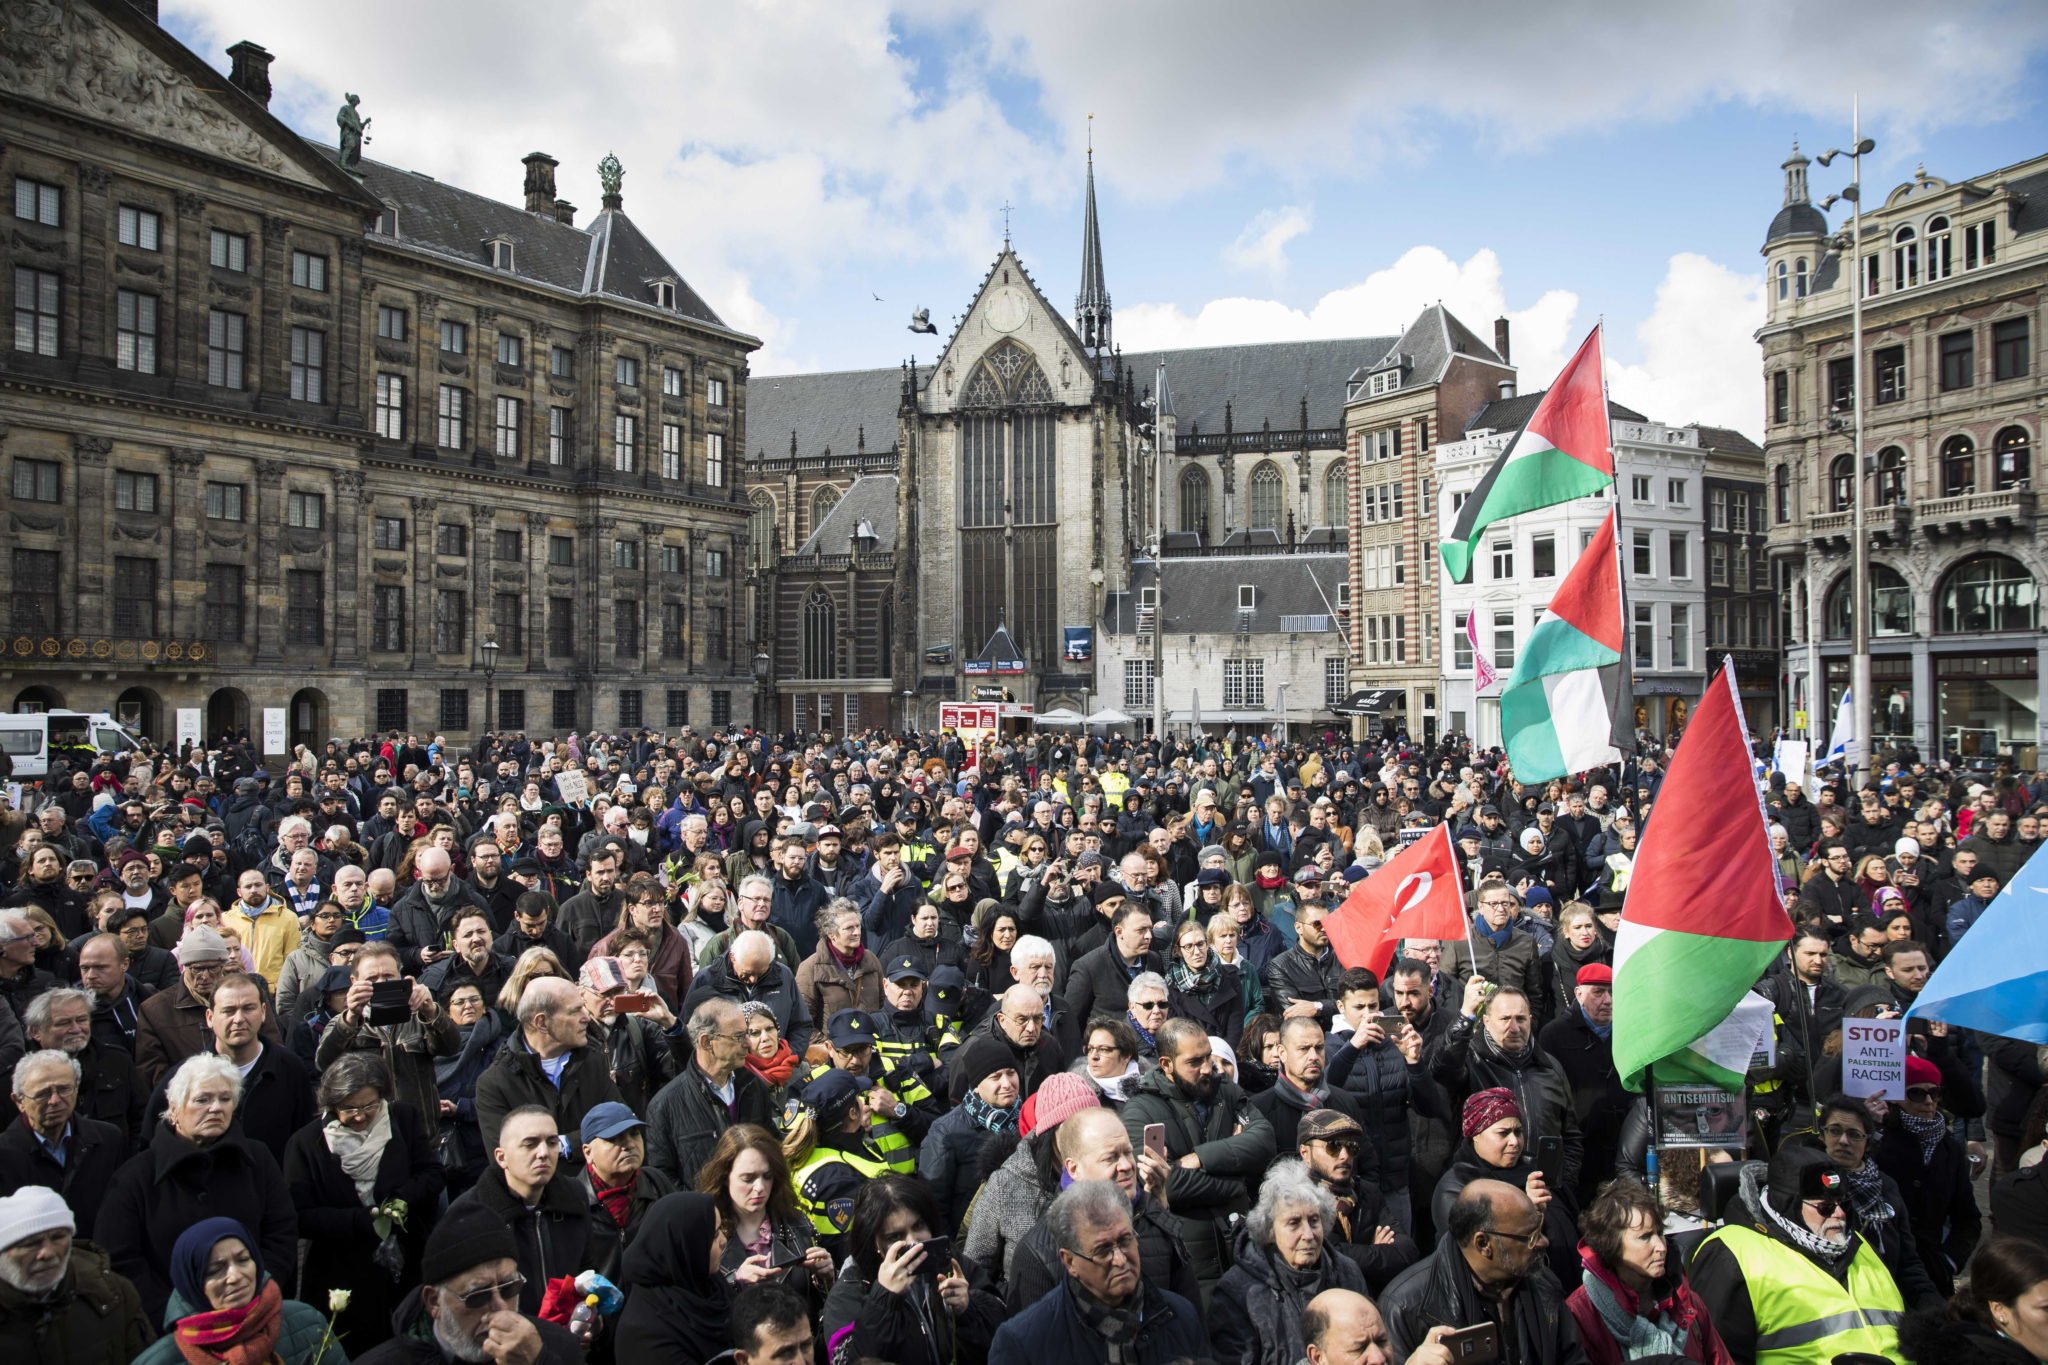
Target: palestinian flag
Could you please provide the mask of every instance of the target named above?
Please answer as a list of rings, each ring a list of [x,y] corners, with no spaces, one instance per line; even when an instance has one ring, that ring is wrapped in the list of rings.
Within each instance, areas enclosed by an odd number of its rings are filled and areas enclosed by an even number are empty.
[[[1558,590],[1521,651],[1500,698],[1503,741],[1517,782],[1541,782],[1611,763],[1633,750],[1631,690],[1622,654],[1625,643],[1614,512],[1610,511]]]
[[[1614,482],[1615,474],[1604,384],[1600,330],[1597,325],[1550,387],[1522,429],[1463,503],[1453,532],[1441,545],[1442,558],[1454,581],[1467,582],[1479,541],[1488,527],[1511,517],[1601,491]]]
[[[1750,764],[1750,741],[1738,701],[1732,663],[1726,663],[1694,710],[1665,777],[1635,858],[1616,942],[1613,1027],[1614,1063],[1627,1089],[1641,1090],[1645,1069],[1671,1060],[1689,1075],[1739,1093],[1755,1038],[1753,1031],[1722,1027],[1789,941],[1793,927],[1779,899],[1765,818]]]

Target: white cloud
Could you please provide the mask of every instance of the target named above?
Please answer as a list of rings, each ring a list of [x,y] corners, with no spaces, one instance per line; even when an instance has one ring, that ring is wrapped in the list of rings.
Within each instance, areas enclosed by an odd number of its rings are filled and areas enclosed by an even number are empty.
[[[1285,273],[1288,263],[1286,254],[1289,242],[1311,230],[1312,222],[1310,209],[1292,205],[1262,211],[1249,222],[1234,241],[1224,248],[1222,255],[1225,262],[1238,270],[1261,272],[1277,276]]]
[[[1679,426],[1694,421],[1734,428],[1758,440],[1762,433],[1763,406],[1760,361],[1754,335],[1766,316],[1762,276],[1740,273],[1694,253],[1680,253],[1670,259],[1651,312],[1635,331],[1637,363],[1617,363],[1613,339],[1609,338],[1607,370],[1612,398],[1655,419]]]

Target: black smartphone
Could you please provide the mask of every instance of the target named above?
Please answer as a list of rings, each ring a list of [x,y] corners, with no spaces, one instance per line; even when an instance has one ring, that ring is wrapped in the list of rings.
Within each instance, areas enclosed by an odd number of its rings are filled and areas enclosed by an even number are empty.
[[[404,1022],[410,1018],[411,983],[404,979],[373,982],[366,1020],[371,1026],[387,1026]]]
[[[1491,1322],[1459,1329],[1440,1338],[1440,1342],[1448,1351],[1451,1360],[1459,1365],[1492,1365],[1500,1359],[1500,1338],[1498,1325]]]
[[[951,1267],[954,1254],[951,1237],[932,1237],[921,1243],[925,1258],[920,1262],[917,1273],[920,1277],[934,1281],[951,1273]]]
[[[771,1246],[769,1269],[774,1270],[784,1270],[802,1263],[805,1259],[803,1251],[779,1242]]]
[[[1546,1184],[1553,1187],[1553,1194],[1561,1183],[1563,1174],[1563,1146],[1561,1137],[1546,1136],[1537,1138],[1535,1149],[1535,1171],[1543,1176]]]

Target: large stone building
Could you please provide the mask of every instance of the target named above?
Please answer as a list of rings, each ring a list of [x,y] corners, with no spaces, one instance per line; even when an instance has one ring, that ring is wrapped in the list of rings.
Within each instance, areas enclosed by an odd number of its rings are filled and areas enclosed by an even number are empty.
[[[0,28],[0,172],[14,192],[4,271],[15,315],[14,346],[0,353],[0,434],[12,495],[0,538],[10,580],[0,699],[22,706],[112,709],[168,740],[181,712],[199,711],[210,737],[284,713],[290,743],[389,727],[441,732],[462,743],[486,722],[545,730],[745,719],[754,683],[744,625],[748,509],[736,461],[744,446],[748,337],[723,324],[625,212],[620,167],[606,159],[601,211],[584,226],[556,194],[555,161],[537,152],[524,160],[525,202],[512,205],[308,142],[269,114],[268,53],[240,43],[227,80],[125,0],[21,0]],[[379,123],[380,147],[404,146],[405,131]]]
[[[2048,155],[1951,183],[1923,173],[1885,194],[1864,185],[1861,260],[1851,260],[1847,220],[1832,226],[1810,199],[1808,159],[1795,148],[1784,164],[1784,199],[1765,239],[1768,315],[1761,331],[1770,509],[1769,550],[1781,596],[1790,706],[1824,729],[1850,676],[1852,538],[1862,535],[1870,545],[1869,621],[1874,695],[1866,701],[1878,745],[1909,740],[1927,757],[2006,758],[2034,767],[2042,734],[2039,683],[2048,647],[2036,601],[2047,558],[2031,476],[2048,390],[2042,374],[2043,285],[2048,282]],[[1852,288],[1862,290],[1865,458],[1859,475],[1853,440]],[[1865,479],[1866,522],[1852,526],[1855,479]]]

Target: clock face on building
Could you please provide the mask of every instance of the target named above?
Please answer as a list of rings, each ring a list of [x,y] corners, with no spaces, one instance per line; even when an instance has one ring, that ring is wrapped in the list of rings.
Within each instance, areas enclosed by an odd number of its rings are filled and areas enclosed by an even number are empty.
[[[985,314],[988,326],[998,332],[1006,334],[1013,332],[1023,325],[1027,317],[1028,307],[1021,290],[1014,287],[1005,287],[997,290],[990,298]]]

